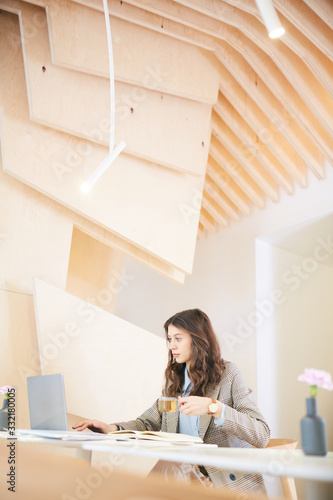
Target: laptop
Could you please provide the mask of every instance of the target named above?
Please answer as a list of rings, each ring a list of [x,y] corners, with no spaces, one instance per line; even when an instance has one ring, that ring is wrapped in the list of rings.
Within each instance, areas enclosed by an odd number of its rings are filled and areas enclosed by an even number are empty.
[[[27,377],[27,383],[29,407],[30,421],[31,429],[68,431],[68,425],[66,405],[64,381],[62,374],[52,374],[39,376]]]
[[[89,430],[81,432],[68,430],[68,424],[65,393],[63,374],[52,374],[47,375],[27,377],[28,400],[29,404],[30,424],[31,430],[22,429],[18,429],[17,433],[23,435],[32,435],[50,439],[73,440],[95,440],[108,439],[114,436],[89,431]]]

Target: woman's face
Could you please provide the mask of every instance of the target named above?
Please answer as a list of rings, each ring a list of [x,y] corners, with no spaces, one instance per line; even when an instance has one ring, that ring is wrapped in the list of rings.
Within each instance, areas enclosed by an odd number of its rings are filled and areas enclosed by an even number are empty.
[[[177,363],[189,363],[191,359],[191,349],[192,339],[190,334],[186,331],[175,326],[171,324],[168,328],[168,337],[167,335],[168,348],[172,351],[173,357]]]

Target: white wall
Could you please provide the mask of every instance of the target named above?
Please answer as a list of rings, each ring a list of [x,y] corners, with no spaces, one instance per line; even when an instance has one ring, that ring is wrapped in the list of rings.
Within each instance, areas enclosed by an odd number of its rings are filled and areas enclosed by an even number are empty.
[[[248,321],[254,318],[250,315],[255,312],[256,288],[255,248],[256,238],[272,233],[314,217],[333,209],[333,168],[327,164],[326,168],[327,178],[323,181],[319,181],[310,173],[308,189],[296,187],[294,196],[287,196],[283,192],[279,203],[268,202],[264,211],[254,208],[251,215],[201,240],[197,244],[194,266],[192,275],[187,277],[184,285],[178,285],[154,273],[137,263],[128,259],[125,263],[124,275],[127,280],[127,285],[117,299],[115,314],[150,331],[163,335],[163,323],[173,313],[187,308],[198,307],[204,310],[210,317],[221,342],[223,356],[236,362],[243,372],[249,385],[256,389],[257,380],[255,328],[248,325]],[[259,378],[266,375],[259,373]],[[244,321],[248,326],[244,328]]]
[[[258,300],[267,304],[267,317],[257,331],[258,394],[262,411],[270,423],[273,437],[286,437],[297,439],[301,444],[300,427],[300,420],[306,413],[305,400],[309,395],[309,389],[307,384],[299,382],[296,378],[307,368],[314,368],[333,372],[332,354],[333,350],[333,310],[332,306],[333,286],[333,247],[330,255],[326,253],[327,261],[320,263],[315,258],[315,249],[319,247],[318,238],[326,240],[329,233],[333,242],[333,214],[327,222],[327,233],[321,232],[314,239],[313,252],[306,257],[277,247],[265,244],[260,250],[261,257],[265,252],[270,258],[270,268],[266,257],[258,265],[260,272],[258,291]],[[331,392],[321,389],[318,395],[318,414],[326,418],[329,449],[333,449],[333,423],[332,418],[333,396]],[[275,305],[273,314],[269,309],[268,297],[272,290],[280,290],[279,303]],[[325,258],[325,249],[321,248],[319,256]]]

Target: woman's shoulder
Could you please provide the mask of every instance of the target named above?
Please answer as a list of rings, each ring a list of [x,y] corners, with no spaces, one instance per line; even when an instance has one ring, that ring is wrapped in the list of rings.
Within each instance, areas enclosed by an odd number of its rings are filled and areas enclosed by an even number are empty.
[[[224,369],[222,378],[225,377],[232,378],[236,375],[241,373],[241,372],[237,365],[233,362],[227,360],[223,360]]]

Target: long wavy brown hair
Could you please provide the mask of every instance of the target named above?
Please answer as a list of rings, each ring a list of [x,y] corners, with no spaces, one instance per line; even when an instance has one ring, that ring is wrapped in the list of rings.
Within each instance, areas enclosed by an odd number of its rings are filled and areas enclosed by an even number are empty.
[[[208,386],[217,384],[220,382],[225,365],[221,356],[219,343],[210,321],[207,315],[199,309],[191,309],[177,313],[167,320],[164,325],[166,339],[168,339],[168,328],[170,324],[189,333],[192,339],[191,348],[191,361],[188,367],[189,376],[194,386],[189,395],[204,396],[207,394]],[[165,385],[163,393],[166,396],[176,396],[182,393],[184,381],[185,363],[178,364],[173,358],[171,350],[169,350],[168,359],[168,363],[165,372]]]

